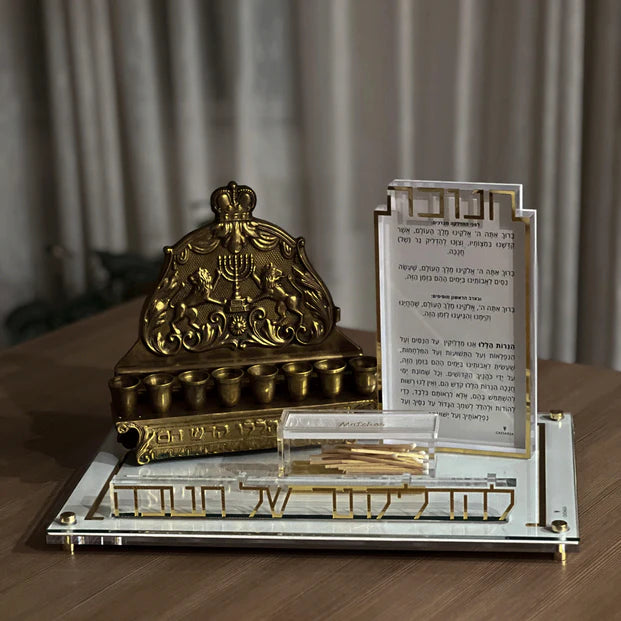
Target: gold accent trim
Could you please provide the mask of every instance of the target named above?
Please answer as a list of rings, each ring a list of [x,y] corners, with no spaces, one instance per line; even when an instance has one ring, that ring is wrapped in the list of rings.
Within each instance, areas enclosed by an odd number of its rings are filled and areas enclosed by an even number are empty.
[[[538,423],[538,443],[539,451],[538,468],[539,484],[538,507],[538,526],[546,526],[547,514],[547,498],[546,475],[546,431],[545,424],[541,423]]]
[[[420,519],[424,511],[427,507],[429,503],[429,490],[425,488],[424,493],[424,500],[423,504],[417,513],[414,518],[415,520]],[[487,501],[487,495],[484,495],[485,501],[486,503]]]
[[[432,193],[439,192],[439,213],[420,213],[416,214],[420,217],[435,218],[444,218],[445,211],[444,206],[444,192],[442,188],[415,188],[419,191]],[[413,207],[412,205],[410,215],[412,215],[413,211]]]
[[[113,478],[118,472],[127,459],[128,453],[126,453],[117,463],[112,470],[95,499],[84,519],[87,520],[101,520],[105,519],[103,516],[99,517],[95,517],[95,514],[99,508],[103,500],[108,493],[110,488],[110,484]]]
[[[479,189],[472,192],[473,195],[479,195],[479,213],[474,215],[464,214],[464,219],[482,220],[485,219],[484,206],[484,190]],[[493,220],[493,202],[490,195],[490,220]]]
[[[75,548],[74,544],[71,539],[71,536],[68,535],[64,537],[63,544],[62,543],[63,550],[67,551],[72,557],[75,553]]]
[[[503,514],[500,516],[499,521],[503,521],[506,520],[508,515],[515,504],[515,492],[514,490],[510,490],[510,503]]]
[[[460,217],[460,193],[459,189],[455,188],[456,189],[447,189],[447,193],[449,194],[453,193],[454,195],[454,200],[455,206],[454,208],[455,216],[458,220]]]
[[[60,523],[64,525],[72,525],[76,523],[76,514],[72,511],[67,511],[60,514],[59,519]]]

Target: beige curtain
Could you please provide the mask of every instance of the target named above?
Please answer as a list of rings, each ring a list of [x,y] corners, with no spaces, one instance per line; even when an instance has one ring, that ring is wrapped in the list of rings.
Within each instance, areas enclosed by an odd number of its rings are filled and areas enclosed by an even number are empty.
[[[0,0],[2,205],[0,235],[0,313],[56,286],[78,293],[96,278],[89,256],[90,249],[135,250],[152,255],[207,217],[210,190],[232,178],[255,187],[259,198],[258,214],[306,237],[310,255],[342,309],[343,325],[374,328],[372,209],[384,200],[385,185],[395,177],[524,183],[526,206],[539,211],[540,318],[539,351],[541,356],[621,367],[621,214],[617,204],[621,188],[621,3],[615,0],[156,0]],[[43,248],[54,242],[72,253],[55,281]]]

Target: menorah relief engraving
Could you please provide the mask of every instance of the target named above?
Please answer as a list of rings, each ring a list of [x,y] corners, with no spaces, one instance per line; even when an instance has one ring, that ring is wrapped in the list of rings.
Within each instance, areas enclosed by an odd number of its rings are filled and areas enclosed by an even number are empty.
[[[189,234],[173,247],[165,248],[165,266],[155,292],[145,302],[141,318],[141,338],[148,350],[161,355],[173,355],[181,351],[200,352],[222,347],[243,349],[250,346],[280,347],[290,344],[306,345],[320,343],[329,335],[335,325],[335,308],[329,292],[307,258],[303,238],[296,239],[274,224],[252,218],[256,198],[252,189],[232,183],[213,192],[211,203],[215,216],[214,222]]]
[[[235,254],[227,256],[218,255],[218,271],[225,279],[233,284],[233,296],[229,301],[229,307],[231,311],[245,310],[244,300],[240,297],[240,281],[246,280],[254,272],[254,259],[252,255],[248,254]]]

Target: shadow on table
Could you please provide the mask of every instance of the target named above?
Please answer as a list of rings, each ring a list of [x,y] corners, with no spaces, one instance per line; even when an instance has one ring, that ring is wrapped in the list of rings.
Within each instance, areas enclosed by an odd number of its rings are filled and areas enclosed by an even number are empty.
[[[56,411],[32,411],[26,413],[29,419],[30,427],[27,438],[23,445],[24,449],[22,458],[17,460],[3,459],[1,464],[2,478],[14,477],[24,484],[40,484],[40,495],[32,504],[32,519],[21,540],[16,546],[15,551],[31,548],[37,550],[49,549],[45,541],[46,528],[55,517],[73,488],[81,478],[104,438],[109,425],[108,420],[71,413]],[[5,423],[0,416],[0,426]],[[41,460],[41,456],[49,458]]]
[[[25,546],[41,549],[45,546],[45,529],[63,503],[67,494],[80,477],[104,439],[112,424],[108,412],[107,380],[109,373],[106,369],[83,366],[70,366],[59,364],[42,356],[17,352],[5,355],[0,382],[0,426],[4,440],[0,457],[0,479],[5,500],[23,503],[21,510],[26,519],[32,517],[30,525],[17,548]]]

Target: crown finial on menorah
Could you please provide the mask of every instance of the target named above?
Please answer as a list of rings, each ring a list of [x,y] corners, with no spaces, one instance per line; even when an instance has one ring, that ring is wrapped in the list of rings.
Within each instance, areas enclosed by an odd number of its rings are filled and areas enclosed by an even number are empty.
[[[249,186],[243,185],[239,185],[234,181],[230,181],[227,186],[221,186],[214,191],[211,196],[211,206],[216,216],[217,222],[227,222],[248,220],[252,218],[251,213],[256,204],[256,194]]]

